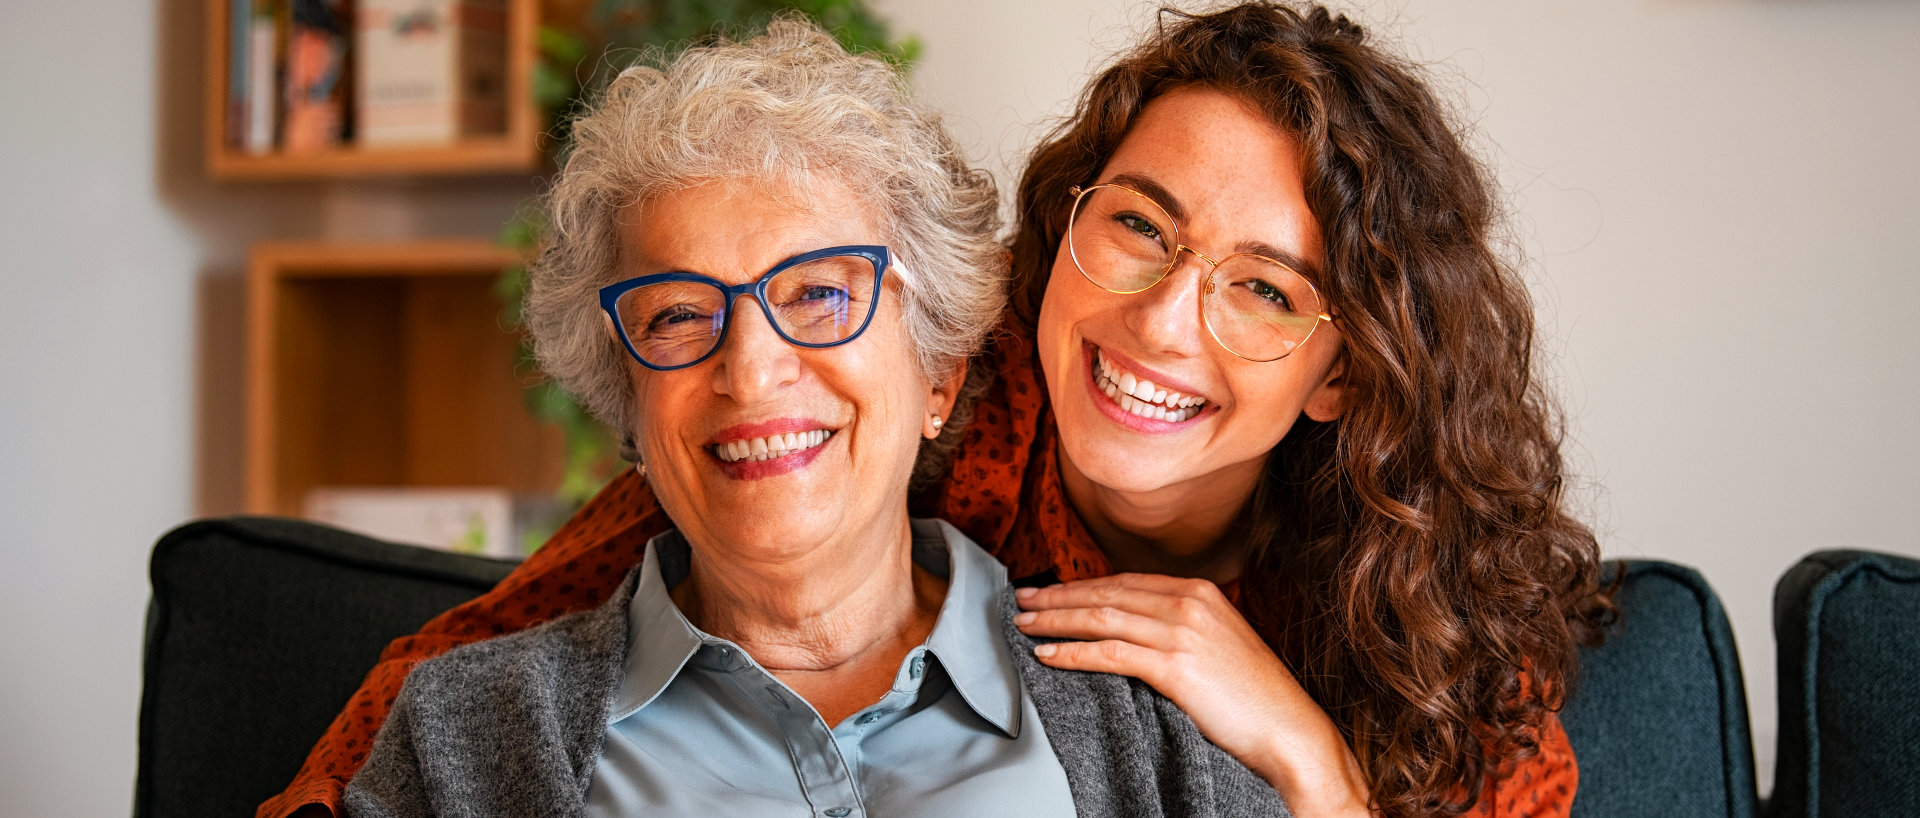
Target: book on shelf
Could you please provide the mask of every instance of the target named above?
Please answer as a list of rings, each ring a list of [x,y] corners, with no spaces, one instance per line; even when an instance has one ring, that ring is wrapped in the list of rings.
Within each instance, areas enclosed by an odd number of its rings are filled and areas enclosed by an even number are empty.
[[[228,145],[235,149],[245,149],[247,145],[246,113],[248,105],[248,45],[252,15],[252,0],[227,0],[228,10],[227,22],[228,40],[227,77],[225,107],[225,130],[223,137]]]
[[[312,153],[340,146],[349,136],[347,93],[349,20],[345,0],[291,0],[285,62],[285,100],[282,145],[287,153]]]
[[[449,145],[469,136],[506,134],[508,0],[226,0],[219,8],[226,19],[225,130],[219,137],[234,152],[252,155],[316,153],[347,147],[422,146]]]
[[[278,4],[272,0],[244,0],[250,5],[246,25],[235,29],[231,36],[244,40],[245,61],[244,80],[246,89],[241,115],[244,151],[254,154],[272,153],[276,145],[279,50]]]
[[[506,0],[361,0],[356,15],[356,122],[358,143],[367,146],[448,144],[470,135],[504,133],[506,121]]]

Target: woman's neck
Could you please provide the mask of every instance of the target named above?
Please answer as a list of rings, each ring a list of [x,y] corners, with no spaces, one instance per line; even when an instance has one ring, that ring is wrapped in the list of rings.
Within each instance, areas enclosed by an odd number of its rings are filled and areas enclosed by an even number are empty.
[[[903,510],[897,525],[884,526],[878,536],[860,536],[815,548],[798,557],[776,561],[704,558],[702,549],[694,547],[689,576],[669,593],[688,620],[707,633],[736,643],[769,671],[805,673],[830,672],[856,666],[878,655],[892,655],[894,660],[927,638],[945,595],[946,582],[913,565],[911,558],[911,530]]]
[[[1225,582],[1239,577],[1245,559],[1245,541],[1229,535],[1259,480],[1261,465],[1259,460],[1146,492],[1124,492],[1095,483],[1072,464],[1063,447],[1057,450],[1063,485],[1068,500],[1117,572],[1155,573]]]

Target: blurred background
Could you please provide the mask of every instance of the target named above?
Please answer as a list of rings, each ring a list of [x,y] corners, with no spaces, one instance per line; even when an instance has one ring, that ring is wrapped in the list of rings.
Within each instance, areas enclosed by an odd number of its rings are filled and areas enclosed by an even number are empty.
[[[311,514],[367,522],[429,510],[452,521],[420,535],[472,550],[510,551],[540,527],[537,498],[581,491],[605,472],[590,432],[549,396],[528,397],[501,314],[521,204],[540,189],[542,101],[565,100],[570,58],[600,65],[594,41],[636,21],[593,16],[592,2],[501,2],[493,17],[462,18],[494,49],[496,86],[466,86],[434,123],[389,120],[325,92],[379,77],[332,75],[326,19],[285,16],[259,34],[244,0],[17,1],[0,6],[0,300],[13,304],[0,324],[0,768],[0,815],[123,815],[131,804],[148,549],[162,532],[193,517],[248,512]],[[1773,581],[1805,552],[1841,545],[1920,555],[1919,403],[1920,187],[1920,5],[1898,0],[1378,0],[1339,5],[1400,51],[1430,66],[1510,196],[1515,240],[1540,311],[1545,371],[1564,403],[1581,512],[1611,558],[1653,556],[1699,567],[1726,603],[1742,650],[1762,791],[1770,787],[1775,716],[1770,604]],[[1011,188],[1025,151],[1100,65],[1152,23],[1156,4],[1119,0],[874,0],[818,4],[889,27],[857,34],[913,57],[913,81],[982,164]],[[240,39],[290,58],[314,105],[260,118]],[[466,487],[440,496],[351,490],[393,485]]]

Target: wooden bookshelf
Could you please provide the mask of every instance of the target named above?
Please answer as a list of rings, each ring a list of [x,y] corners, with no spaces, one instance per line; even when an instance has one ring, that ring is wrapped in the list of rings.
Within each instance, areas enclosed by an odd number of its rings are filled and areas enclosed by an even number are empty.
[[[558,429],[538,423],[524,408],[523,393],[531,374],[514,372],[516,336],[502,327],[494,285],[501,270],[519,260],[516,252],[482,240],[441,240],[390,244],[275,242],[257,244],[251,253],[248,285],[245,504],[249,513],[299,515],[308,490],[320,486],[496,486],[527,494],[550,494],[560,482],[564,449]]]
[[[208,176],[219,181],[264,181],[389,176],[528,174],[540,171],[543,160],[539,145],[542,115],[534,100],[531,84],[536,56],[539,0],[509,0],[505,42],[507,49],[507,126],[504,134],[469,137],[448,145],[362,148],[350,144],[321,152],[252,154],[227,142],[229,0],[207,0],[208,18],[205,150]]]

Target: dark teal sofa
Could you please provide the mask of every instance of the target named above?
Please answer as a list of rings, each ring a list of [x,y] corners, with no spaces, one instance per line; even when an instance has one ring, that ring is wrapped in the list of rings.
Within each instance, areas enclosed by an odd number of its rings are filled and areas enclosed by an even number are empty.
[[[1776,585],[1774,605],[1779,687],[1779,739],[1775,785],[1768,804],[1768,818],[1854,818],[1858,816],[1920,817],[1920,560],[1864,551],[1836,550],[1813,553],[1788,571]]]
[[[513,563],[390,544],[304,522],[264,518],[227,518],[191,523],[166,534],[154,548],[134,814],[139,818],[246,816],[292,778],[312,745],[390,640],[414,631],[432,616],[490,588],[510,571]],[[1585,652],[1582,675],[1562,716],[1579,760],[1582,778],[1573,813],[1582,818],[1756,818],[1757,800],[1739,658],[1721,603],[1693,570],[1657,561],[1610,563],[1610,570],[1624,570],[1620,623],[1604,646]],[[1823,799],[1833,790],[1831,774],[1820,783]],[[1833,758],[1834,740],[1829,738],[1819,758]],[[1822,816],[1870,814],[1828,810]],[[1816,813],[1768,812],[1783,818]],[[1841,650],[1829,636],[1823,650]]]

